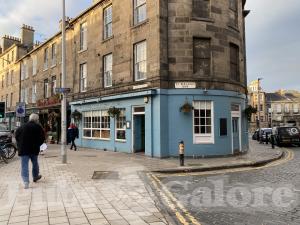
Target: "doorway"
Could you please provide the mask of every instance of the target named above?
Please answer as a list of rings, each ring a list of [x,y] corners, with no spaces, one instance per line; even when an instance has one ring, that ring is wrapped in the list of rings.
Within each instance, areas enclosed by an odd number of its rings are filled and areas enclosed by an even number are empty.
[[[237,117],[232,117],[232,130],[233,146],[233,153],[235,154],[240,152],[240,135],[239,122],[239,118]]]
[[[143,107],[134,107],[133,110],[133,152],[136,153],[144,153],[145,151],[145,108]]]

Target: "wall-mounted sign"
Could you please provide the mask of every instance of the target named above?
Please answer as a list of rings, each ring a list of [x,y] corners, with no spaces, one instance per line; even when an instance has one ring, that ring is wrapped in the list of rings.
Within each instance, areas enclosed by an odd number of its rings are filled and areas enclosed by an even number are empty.
[[[175,84],[175,88],[180,89],[189,89],[196,88],[196,83],[194,82],[176,82]]]
[[[25,102],[18,102],[16,106],[16,117],[25,117],[26,113],[26,111]]]
[[[133,86],[133,90],[145,88],[149,87],[148,86],[148,84],[144,84],[140,85],[137,85]]]

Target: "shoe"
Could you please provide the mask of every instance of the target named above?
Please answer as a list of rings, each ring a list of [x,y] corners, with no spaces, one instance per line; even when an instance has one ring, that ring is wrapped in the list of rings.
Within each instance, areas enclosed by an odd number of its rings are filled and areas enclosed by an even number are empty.
[[[24,182],[24,189],[28,189],[29,187],[29,182]]]
[[[42,177],[43,176],[39,175],[33,179],[33,182],[36,182],[42,178]]]

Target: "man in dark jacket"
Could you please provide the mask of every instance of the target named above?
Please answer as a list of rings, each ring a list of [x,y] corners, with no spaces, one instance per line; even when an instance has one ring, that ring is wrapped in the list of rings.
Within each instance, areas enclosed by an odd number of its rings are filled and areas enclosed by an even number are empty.
[[[40,146],[44,143],[45,137],[44,131],[41,126],[38,122],[40,117],[36,114],[31,114],[29,118],[29,122],[25,124],[18,128],[15,135],[17,143],[18,149],[18,154],[21,159],[21,175],[24,183],[24,187],[26,190],[29,186],[29,169],[28,164],[30,159],[32,163],[32,171],[33,181],[36,182],[43,177],[39,173],[38,157],[40,150]]]
[[[71,123],[68,129],[67,135],[68,143],[72,143],[71,144],[70,150],[72,150],[74,146],[74,151],[78,150],[77,149],[77,147],[75,143],[75,139],[79,137],[79,133],[78,129],[75,124]]]

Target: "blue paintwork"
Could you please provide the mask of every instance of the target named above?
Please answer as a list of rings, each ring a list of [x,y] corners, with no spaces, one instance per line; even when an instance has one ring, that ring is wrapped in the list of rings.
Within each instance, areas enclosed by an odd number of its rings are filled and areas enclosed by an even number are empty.
[[[241,95],[236,92],[213,90],[204,91],[197,89],[172,89],[168,90],[162,89],[146,91],[137,92],[133,94],[118,95],[108,98],[98,98],[72,103],[72,110],[85,111],[107,109],[113,106],[126,109],[126,120],[131,123],[131,127],[126,130],[126,142],[118,142],[114,141],[115,136],[114,123],[114,119],[111,118],[111,141],[82,139],[81,124],[79,125],[80,137],[77,142],[79,146],[116,151],[132,153],[132,128],[133,124],[132,117],[132,106],[145,106],[145,154],[149,156],[158,157],[178,156],[178,142],[183,139],[185,143],[185,155],[192,156],[205,156],[228,155],[232,154],[232,136],[231,132],[232,128],[231,117],[231,103],[240,104],[242,111],[245,109],[245,95]],[[214,103],[214,124],[215,144],[193,144],[193,117],[192,113],[183,113],[179,111],[180,106],[184,103],[187,98],[190,103],[194,100],[212,100]],[[248,145],[247,120],[242,112],[241,124],[242,146],[242,151],[247,151]],[[219,118],[227,118],[228,126],[228,135],[224,137],[220,137],[219,132]],[[149,102],[144,104],[144,96],[149,96]]]

